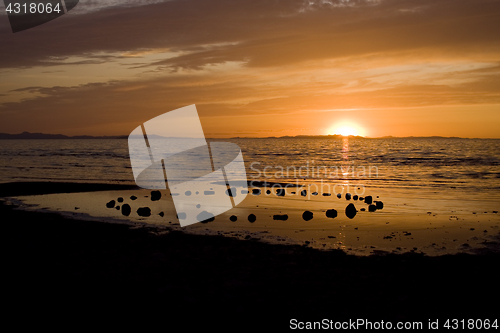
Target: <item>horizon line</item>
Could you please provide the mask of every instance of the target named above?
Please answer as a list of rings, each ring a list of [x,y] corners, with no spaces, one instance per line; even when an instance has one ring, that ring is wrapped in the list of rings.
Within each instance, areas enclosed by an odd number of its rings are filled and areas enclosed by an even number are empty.
[[[273,136],[264,136],[256,137],[244,136],[222,137],[205,137],[205,139],[256,139],[277,138],[275,139],[284,138],[313,138],[344,137],[348,138],[371,139],[402,138],[400,139],[409,138],[431,138],[454,139],[500,139],[500,137],[494,138],[490,137],[486,138],[472,137],[448,136],[433,135],[429,136],[394,136],[390,135],[375,137],[352,135],[345,136],[340,134],[329,134],[327,135],[295,135]],[[42,133],[38,132],[34,133],[25,131],[25,132],[15,134],[7,133],[0,133],[0,140],[5,139],[17,139],[14,137],[27,136],[47,136],[46,138],[40,137],[32,139],[127,139],[130,135],[73,135]],[[16,138],[19,139],[31,139],[28,137],[24,138]],[[11,136],[15,138],[10,138]]]

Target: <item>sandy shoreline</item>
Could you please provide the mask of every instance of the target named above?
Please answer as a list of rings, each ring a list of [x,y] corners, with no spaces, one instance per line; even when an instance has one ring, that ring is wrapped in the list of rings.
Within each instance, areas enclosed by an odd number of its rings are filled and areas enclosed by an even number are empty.
[[[450,318],[491,318],[498,314],[496,308],[488,305],[490,300],[496,301],[500,295],[496,286],[500,274],[497,269],[500,254],[492,252],[475,255],[462,254],[431,257],[416,253],[392,254],[364,257],[349,255],[340,250],[320,251],[304,246],[268,244],[250,239],[245,241],[227,237],[194,235],[174,230],[162,232],[152,227],[137,227],[88,221],[71,220],[58,214],[21,211],[2,203],[0,207],[4,239],[8,249],[7,272],[9,289],[6,297],[15,310],[28,302],[31,306],[40,306],[48,297],[59,305],[57,309],[79,315],[85,312],[88,302],[96,306],[127,306],[131,309],[143,309],[160,310],[171,321],[179,322],[193,318],[200,318],[199,324],[219,326],[242,323],[249,327],[265,326],[287,331],[291,317],[305,320],[370,318],[388,320]],[[202,318],[211,318],[211,322],[203,322]]]
[[[362,255],[414,252],[432,256],[448,254],[486,252],[499,250],[492,241],[500,229],[500,216],[494,199],[486,200],[464,199],[460,202],[454,197],[427,198],[425,194],[411,198],[402,193],[371,189],[366,193],[373,196],[373,202],[380,201],[384,208],[369,212],[370,205],[355,197],[347,199],[345,194],[324,196],[320,193],[303,197],[299,194],[303,189],[288,188],[279,197],[271,187],[255,188],[260,194],[249,194],[240,205],[215,217],[210,223],[198,223],[181,229],[169,190],[156,191],[159,199],[153,200],[153,191],[118,185],[96,185],[94,189],[91,184],[51,184],[35,183],[30,190],[32,195],[24,195],[19,189],[15,189],[16,196],[10,200],[26,209],[37,211],[56,211],[71,219],[92,220],[123,223],[178,230],[191,234],[208,235],[222,235],[239,239],[255,238],[265,242],[277,244],[302,245],[323,250],[340,249],[349,254]],[[355,216],[347,217],[346,210],[351,205],[354,209]],[[51,194],[39,195],[46,188],[51,188]],[[141,209],[147,211],[148,215],[144,216],[139,213]],[[248,216],[255,216],[255,221],[249,221]],[[65,192],[70,187],[74,193]],[[25,183],[21,188],[29,188]],[[304,214],[310,214],[306,220]]]

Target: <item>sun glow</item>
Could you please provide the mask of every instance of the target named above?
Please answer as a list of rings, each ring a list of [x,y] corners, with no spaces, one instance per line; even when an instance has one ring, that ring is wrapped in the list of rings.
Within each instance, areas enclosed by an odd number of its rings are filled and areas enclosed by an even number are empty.
[[[363,136],[366,134],[365,133],[364,129],[357,125],[352,123],[338,123],[334,125],[328,130],[328,135],[357,136]]]

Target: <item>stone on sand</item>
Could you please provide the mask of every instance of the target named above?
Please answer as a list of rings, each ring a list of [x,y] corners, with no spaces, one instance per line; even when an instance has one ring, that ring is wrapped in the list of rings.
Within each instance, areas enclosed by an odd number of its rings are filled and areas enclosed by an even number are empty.
[[[326,216],[329,218],[333,218],[337,217],[338,214],[336,210],[335,209],[331,209],[326,211]]]
[[[149,217],[151,214],[151,209],[148,207],[141,207],[137,209],[137,214],[142,217]]]
[[[152,191],[151,194],[151,201],[159,201],[161,198],[161,192],[157,190],[156,191]]]
[[[302,218],[306,221],[308,221],[312,219],[313,217],[313,213],[309,211],[305,211],[302,216]]]
[[[349,219],[353,219],[356,215],[357,213],[356,206],[355,208],[354,204],[350,203],[346,208],[345,210],[345,214]]]

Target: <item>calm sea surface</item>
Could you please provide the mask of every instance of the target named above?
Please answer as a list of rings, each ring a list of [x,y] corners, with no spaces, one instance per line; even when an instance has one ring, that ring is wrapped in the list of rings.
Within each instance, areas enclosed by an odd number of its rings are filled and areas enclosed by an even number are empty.
[[[500,194],[500,140],[427,138],[423,139],[363,139],[355,138],[345,139],[267,138],[263,139],[242,139],[220,140],[237,143],[243,151],[248,178],[252,180],[289,183],[324,183],[383,188],[446,191],[465,191],[472,194],[495,195]],[[127,140],[1,140],[0,145],[0,182],[25,181],[59,181],[133,184],[134,180],[129,160]]]
[[[240,205],[220,215],[208,224],[199,223],[183,228],[179,226],[172,200],[154,202],[149,198],[150,190],[110,191],[67,195],[61,194],[26,197],[21,199],[29,206],[63,212],[72,216],[124,219],[123,211],[107,208],[106,204],[123,196],[135,214],[126,215],[129,221],[182,229],[187,232],[203,234],[220,234],[241,239],[253,238],[281,244],[303,244],[320,249],[340,249],[359,255],[368,255],[374,251],[396,252],[419,251],[431,255],[478,251],[489,245],[500,228],[500,140],[460,139],[416,139],[268,138],[264,139],[235,139],[229,140],[240,146],[244,156],[247,178],[258,186],[264,181],[279,187],[282,183],[306,186],[300,191],[288,187],[286,197],[278,197],[275,191],[268,188],[259,195],[248,195]],[[127,140],[0,140],[0,182],[25,181],[52,181],[135,184],[130,163]],[[367,202],[347,199],[346,193],[362,196],[372,196],[383,203],[383,209],[368,213]],[[139,213],[140,207],[152,209],[151,217],[142,217]],[[355,204],[356,217],[348,217],[346,207]],[[338,214],[335,219],[329,217],[326,211],[333,208]],[[287,223],[275,218],[285,214]],[[303,217],[307,212],[314,216],[313,220]],[[339,200],[335,194],[344,193]],[[301,196],[304,188],[307,196]]]

